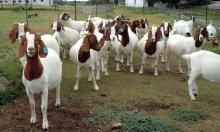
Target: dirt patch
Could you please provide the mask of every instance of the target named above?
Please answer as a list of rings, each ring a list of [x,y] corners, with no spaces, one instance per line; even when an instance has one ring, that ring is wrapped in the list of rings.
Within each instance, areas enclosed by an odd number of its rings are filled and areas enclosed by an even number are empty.
[[[164,110],[169,109],[173,109],[177,106],[174,104],[167,104],[163,102],[156,101],[156,100],[151,99],[149,100],[143,101],[139,103],[135,104],[135,108],[137,108],[139,112],[141,110],[147,111],[151,111]]]
[[[55,95],[54,93],[50,93],[48,109],[48,111],[49,131],[81,131],[79,132],[97,131],[99,127],[89,122],[88,119],[91,115],[90,116],[89,108],[79,103],[72,104],[66,103],[67,104],[62,104],[62,106],[57,108],[54,106],[55,99]],[[26,132],[33,131],[42,131],[41,126],[42,120],[42,116],[40,108],[40,96],[35,96],[36,105],[37,123],[34,125],[30,125],[29,121],[30,119],[30,110],[28,98],[25,96],[21,98],[20,98],[13,103],[8,105],[1,109],[0,118],[0,131],[11,131],[28,131]]]

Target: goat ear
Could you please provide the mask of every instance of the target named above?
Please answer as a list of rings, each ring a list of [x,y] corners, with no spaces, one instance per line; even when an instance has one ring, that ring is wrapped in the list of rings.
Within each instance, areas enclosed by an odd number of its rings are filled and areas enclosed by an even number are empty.
[[[65,30],[63,24],[61,27],[64,32]]]
[[[24,30],[25,32],[30,31],[26,23],[24,26]]]
[[[168,23],[168,29],[169,27],[171,31],[172,29],[172,27],[170,23]]]
[[[9,38],[10,38],[12,43],[16,43],[15,42],[18,36],[18,24],[14,24],[12,29],[11,30],[9,34]]]
[[[22,58],[25,54],[25,50],[27,46],[27,42],[25,36],[21,36],[21,40],[19,45],[18,43],[18,47],[16,49],[16,57],[18,58]]]
[[[38,51],[38,53],[41,58],[45,58],[48,54],[48,49],[46,45],[44,44],[39,35],[35,35],[38,36],[36,38],[38,42],[38,48],[39,46]]]

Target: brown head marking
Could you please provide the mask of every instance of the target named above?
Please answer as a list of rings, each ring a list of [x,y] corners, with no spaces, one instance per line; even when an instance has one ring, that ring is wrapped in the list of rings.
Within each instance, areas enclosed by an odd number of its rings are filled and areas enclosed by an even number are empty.
[[[131,29],[136,35],[136,28],[140,28],[141,27],[140,24],[139,20],[134,20],[131,25]]]
[[[65,31],[64,28],[63,24],[59,21],[57,21],[57,31],[60,32],[61,30]]]
[[[39,35],[35,33],[31,33],[31,34],[35,34],[34,43],[34,54],[31,58],[28,54],[27,56],[27,39],[26,37],[26,42],[24,41],[25,43],[22,44],[26,44],[26,48],[25,50],[26,54],[27,62],[24,68],[24,75],[27,80],[31,81],[38,78],[42,75],[43,71],[43,66],[38,56],[39,55],[41,57],[46,57],[48,53],[46,49],[46,52],[44,51],[46,47],[43,43],[41,39],[40,35]],[[23,39],[25,40],[24,37]]]
[[[95,27],[92,21],[89,21],[88,24],[88,32],[90,33],[94,33],[95,29]]]
[[[18,37],[18,23],[14,24],[9,34],[9,38],[10,38],[12,43],[16,43],[15,42]]]
[[[70,17],[70,15],[66,12],[64,12],[61,17],[61,19],[67,21]]]
[[[155,33],[155,37],[157,37],[155,39],[157,40],[153,41],[152,38],[152,28],[149,30],[148,35],[148,40],[146,41],[145,48],[145,52],[150,55],[153,55],[156,51],[156,43],[161,39],[162,35],[160,28],[161,27],[157,27],[157,29]]]
[[[101,48],[100,44],[99,44],[95,35],[90,33],[89,35],[88,33],[88,35],[84,37],[83,42],[83,44],[80,48],[78,55],[78,60],[82,63],[86,62],[89,58],[90,56],[90,49],[95,49],[93,50],[99,51]]]

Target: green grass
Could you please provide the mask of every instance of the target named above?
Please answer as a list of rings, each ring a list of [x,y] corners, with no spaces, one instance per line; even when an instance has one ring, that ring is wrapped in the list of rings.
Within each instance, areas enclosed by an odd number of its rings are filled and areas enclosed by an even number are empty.
[[[179,131],[218,131],[220,128],[220,114],[219,110],[220,106],[220,88],[219,84],[212,83],[200,78],[197,79],[197,83],[199,90],[199,94],[195,102],[190,101],[188,93],[187,78],[185,74],[182,75],[178,74],[175,60],[173,60],[171,64],[172,68],[171,73],[166,73],[164,64],[159,63],[159,77],[153,77],[153,70],[150,68],[151,60],[147,58],[144,75],[140,76],[138,72],[141,62],[141,57],[137,50],[135,49],[134,58],[135,73],[129,73],[128,67],[123,66],[124,71],[120,72],[115,72],[114,53],[113,51],[110,52],[109,61],[109,76],[107,77],[101,74],[101,81],[97,81],[101,91],[94,91],[92,83],[87,81],[88,74],[87,70],[83,70],[78,92],[73,92],[73,87],[75,83],[76,68],[70,60],[63,60],[63,75],[61,87],[61,105],[72,104],[80,103],[88,107],[95,114],[101,113],[99,118],[105,117],[103,122],[107,122],[113,120],[117,120],[112,117],[115,111],[126,111],[135,108],[136,105],[147,100],[152,99],[156,102],[165,102],[165,104],[175,104],[175,108],[161,109],[147,112],[144,118],[135,118],[136,121],[141,120],[145,123],[149,121],[148,117],[156,117],[154,118],[149,118],[154,121],[155,118],[161,120],[165,124],[173,124]],[[25,22],[25,11],[21,11],[17,12],[9,10],[0,10],[1,19],[0,24],[1,29],[0,32],[0,76],[4,76],[12,83],[5,89],[11,89],[5,92],[7,93],[0,93],[0,99],[2,99],[4,104],[12,100],[16,97],[21,95],[13,92],[23,92],[24,88],[21,82],[21,66],[18,59],[15,58],[14,48],[18,45],[10,43],[8,38],[8,34],[14,22]],[[111,18],[114,16],[120,14],[124,14],[133,19],[144,17],[147,17],[151,25],[157,25],[161,24],[163,20],[172,22],[173,18],[156,9],[146,9],[144,15],[141,9],[133,9],[121,7],[116,7],[112,13],[98,15]],[[49,27],[53,19],[58,17],[56,16],[63,11],[43,10],[32,10],[27,13],[38,13],[38,17],[30,18],[29,25],[32,30],[43,34],[47,33],[51,34],[51,30]],[[192,124],[176,121],[170,118],[170,113],[183,106],[188,108],[191,110],[202,111],[214,118],[197,122]],[[61,10],[69,12],[72,18],[74,18],[74,8],[69,8],[65,7]],[[203,49],[220,51],[218,47],[214,49],[209,45],[203,47]],[[83,20],[86,16],[78,14],[78,19]],[[105,116],[105,111],[110,112]],[[109,129],[103,128],[103,130],[109,131]],[[105,97],[101,96],[103,94],[107,95]],[[79,11],[83,11],[80,7]],[[185,65],[185,61],[181,63]],[[101,125],[100,128],[105,127]]]
[[[122,127],[124,131],[133,132],[150,132],[154,131],[161,132],[172,132],[176,131],[176,129],[173,125],[167,124],[167,122],[155,117],[151,116],[147,116],[145,113],[141,112],[136,113],[132,112],[121,112],[106,111],[102,112],[97,112],[94,116],[89,119],[91,123],[97,123],[100,125],[108,125],[109,127],[114,123],[122,122]]]
[[[167,122],[155,117],[149,116],[147,116],[141,113],[137,113],[135,114],[129,114],[122,118],[122,125],[124,130],[130,132],[163,132],[175,132],[176,130],[176,128],[174,126],[167,124]]]
[[[202,120],[208,119],[208,115],[203,112],[189,109],[185,108],[180,108],[171,113],[171,118],[178,121],[185,122],[196,122]]]

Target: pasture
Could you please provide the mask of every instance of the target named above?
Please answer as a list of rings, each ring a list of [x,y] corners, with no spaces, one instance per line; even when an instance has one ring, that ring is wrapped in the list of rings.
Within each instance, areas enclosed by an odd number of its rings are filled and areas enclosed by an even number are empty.
[[[135,73],[129,73],[129,67],[123,66],[121,72],[115,72],[116,64],[114,61],[114,56],[115,52],[111,49],[109,63],[109,76],[105,76],[101,73],[101,81],[97,81],[101,91],[94,91],[92,83],[87,81],[88,75],[87,69],[83,70],[80,82],[79,91],[75,92],[73,89],[75,83],[76,69],[75,65],[69,60],[63,60],[63,74],[61,86],[61,107],[55,109],[55,91],[49,91],[48,109],[49,131],[100,131],[111,131],[112,124],[119,122],[127,122],[114,118],[127,113],[139,113],[143,116],[152,117],[161,120],[171,127],[173,131],[216,132],[220,130],[220,85],[206,81],[200,77],[196,80],[199,90],[199,94],[196,101],[191,101],[188,94],[188,89],[186,71],[186,66],[184,66],[184,74],[178,74],[175,58],[171,64],[171,72],[167,73],[165,69],[165,64],[160,63],[158,70],[160,75],[156,78],[153,74],[153,69],[150,68],[151,60],[147,59],[143,76],[138,74],[141,62],[141,55],[135,49],[134,64]],[[18,95],[20,96],[9,103],[1,102],[2,106],[0,106],[0,131],[41,131],[41,121],[40,96],[35,96],[36,101],[37,125],[30,125],[29,121],[30,113],[29,102],[23,86],[21,82],[21,66],[15,56],[14,49],[16,46],[9,41],[8,34],[14,22],[25,22],[25,11],[0,10],[0,14],[1,18],[0,23],[0,76],[6,77],[10,83],[8,87],[11,91],[7,94],[14,94],[9,97],[6,95],[8,91],[1,95],[0,99],[4,100],[3,96],[9,98]],[[38,17],[30,19],[29,24],[30,29],[42,34],[47,33],[52,34],[50,26],[53,19],[57,17],[57,12],[52,10],[33,10],[28,13],[38,13]],[[145,16],[149,21],[150,25],[159,25],[163,20],[173,22],[173,17],[160,13],[152,9],[145,11]],[[181,112],[175,112],[181,109],[187,109],[192,116],[196,113],[200,112],[208,116],[204,119],[193,121],[189,120],[183,121],[177,121],[172,115],[181,115]],[[111,17],[117,15],[118,13],[127,15],[131,19],[139,18],[144,16],[140,12],[118,7],[113,12],[102,16],[105,17]],[[207,44],[203,49],[209,49],[219,51],[218,47],[214,49]],[[72,10],[66,10],[73,16]],[[115,131],[127,131],[122,128]],[[102,116],[96,116],[101,112]],[[112,117],[110,113],[115,113]]]

